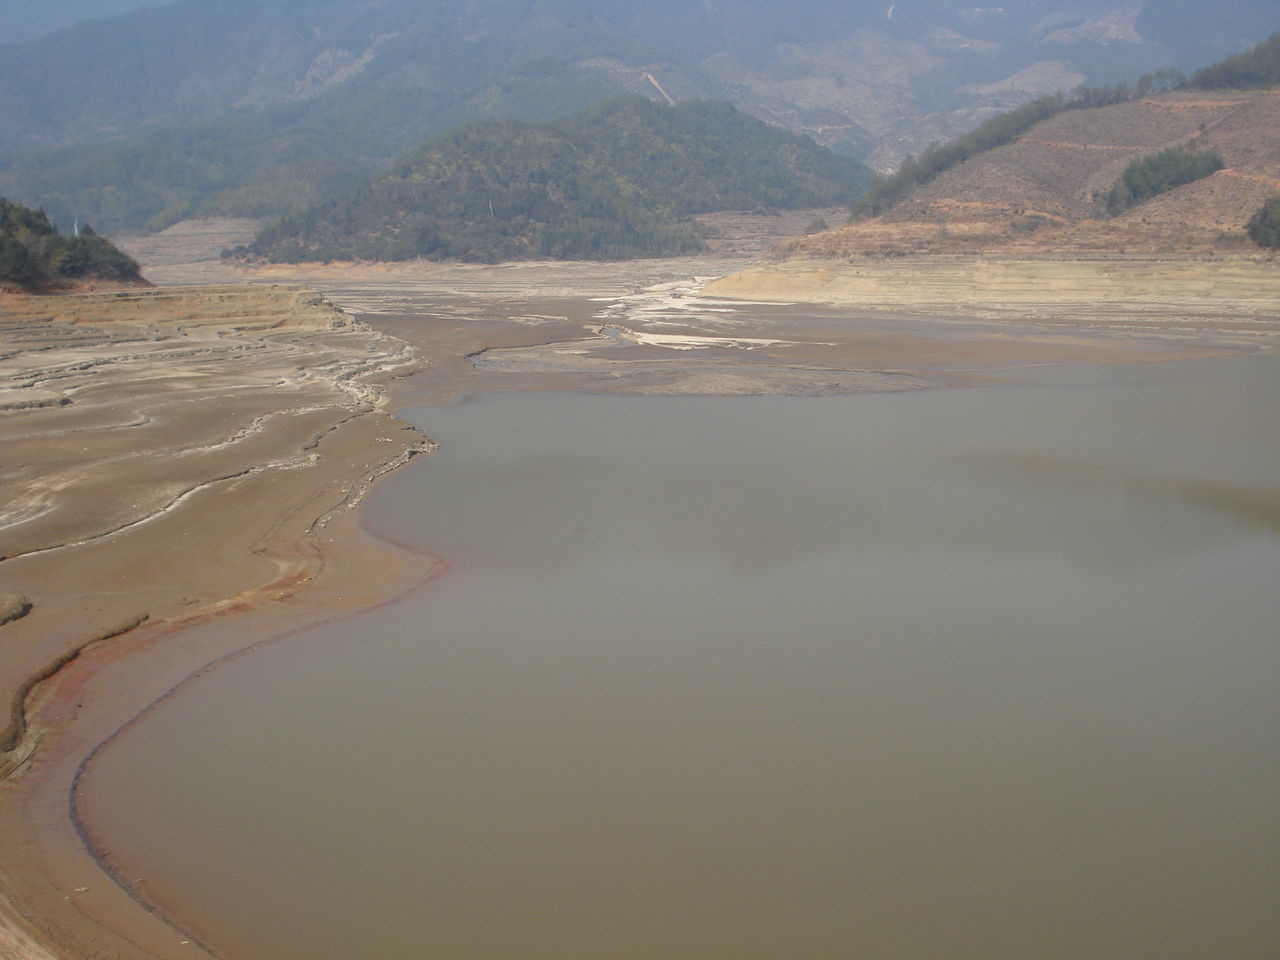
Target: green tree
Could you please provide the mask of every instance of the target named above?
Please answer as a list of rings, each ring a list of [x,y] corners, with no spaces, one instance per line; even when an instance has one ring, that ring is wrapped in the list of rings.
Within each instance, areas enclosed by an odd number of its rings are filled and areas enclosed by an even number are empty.
[[[28,286],[39,280],[39,272],[25,246],[14,238],[0,236],[0,282]]]
[[[1250,220],[1247,226],[1247,232],[1250,238],[1260,246],[1272,249],[1280,249],[1280,194],[1269,198]]]
[[[1220,62],[1197,71],[1190,77],[1189,86],[1199,89],[1238,88],[1260,89],[1280,84],[1280,31],[1246,52],[1231,56]]]

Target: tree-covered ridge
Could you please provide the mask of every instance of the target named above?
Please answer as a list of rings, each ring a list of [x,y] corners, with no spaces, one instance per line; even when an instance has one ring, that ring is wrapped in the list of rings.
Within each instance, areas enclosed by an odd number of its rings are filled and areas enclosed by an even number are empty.
[[[635,95],[612,99],[569,118],[544,124],[493,121],[470,124],[433,138],[393,165],[392,173],[349,196],[287,216],[263,230],[248,252],[275,260],[356,259],[405,260],[419,257],[481,261],[540,258],[601,259],[664,255],[701,250],[706,244],[688,215],[725,209],[799,208],[848,202],[870,177],[864,167],[811,142],[745,116],[728,104],[692,100],[671,108]]]
[[[792,209],[839,204],[862,190],[872,177],[868,169],[817,144],[746,116],[725,101],[689,101],[670,108],[639,96],[613,98],[552,126],[648,195],[661,198],[681,215],[759,207]]]
[[[932,147],[917,158],[908,158],[893,175],[877,180],[851,208],[851,220],[857,220],[877,216],[886,212],[911,194],[943,173],[972,157],[1012,142],[1036,125],[1067,110],[1099,107],[1121,103],[1179,87],[1186,78],[1177,70],[1163,70],[1143,76],[1133,88],[1126,84],[1096,88],[1083,87],[1073,91],[1071,95],[1055,94],[1039,98],[1007,112],[988,119],[973,130],[949,142]]]
[[[1223,168],[1225,164],[1217,150],[1190,150],[1184,147],[1173,147],[1152,155],[1136,159],[1129,163],[1118,181],[1102,198],[1108,215],[1114,216],[1157,195],[1209,176]]]
[[[877,180],[851,208],[851,220],[857,220],[877,216],[886,212],[904,199],[916,189],[928,183],[947,170],[978,154],[1010,142],[1031,127],[1067,108],[1068,100],[1059,94],[1039,98],[1013,110],[987,120],[972,131],[947,143],[928,148],[919,158],[907,158],[894,174]]]
[[[0,198],[0,284],[12,284],[24,287],[55,286],[71,281],[98,279],[140,281],[138,264],[87,226],[74,237],[63,237],[44,213]]]
[[[1218,63],[1192,73],[1188,86],[1198,89],[1212,89],[1227,88],[1250,89],[1266,88],[1280,84],[1280,31],[1250,50],[1229,57]]]

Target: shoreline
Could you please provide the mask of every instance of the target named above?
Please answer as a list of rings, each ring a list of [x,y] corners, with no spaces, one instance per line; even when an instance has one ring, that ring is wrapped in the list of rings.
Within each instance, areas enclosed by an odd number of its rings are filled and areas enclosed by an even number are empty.
[[[72,917],[49,916],[48,901],[42,919],[57,921],[59,930],[76,931],[75,942],[91,931],[93,944],[120,940],[149,958],[190,957],[197,943],[179,918],[166,913],[115,867],[84,806],[80,785],[99,753],[164,702],[219,665],[249,655],[267,645],[299,636],[320,625],[344,621],[397,600],[429,584],[448,567],[436,557],[381,538],[366,529],[356,510],[339,521],[344,527],[332,539],[332,552],[321,559],[328,569],[307,587],[282,596],[242,599],[232,608],[132,632],[124,644],[89,652],[48,680],[41,706],[46,709],[84,697],[96,674],[128,660],[132,674],[144,676],[152,688],[117,702],[104,697],[111,709],[86,718],[80,735],[62,738],[39,754],[38,778],[21,778],[20,787],[0,804],[0,822],[26,820],[33,810],[52,815],[61,807],[67,822],[45,822],[41,848],[54,854],[32,864],[32,880],[79,882],[82,886],[60,888],[84,895],[75,899]],[[87,954],[78,942],[40,943],[45,952],[13,953],[14,957],[78,958]],[[110,885],[99,888],[77,860],[88,858]],[[359,568],[376,560],[376,583],[358,583]],[[175,652],[167,642],[180,634],[183,648]],[[18,877],[5,863],[6,887]],[[118,894],[126,896],[137,909],[125,910]],[[219,956],[205,947],[202,955]],[[11,925],[13,916],[0,918]]]
[[[220,929],[216,921],[219,915],[216,910],[211,912],[206,905],[198,895],[192,896],[192,888],[181,886],[173,887],[174,867],[180,869],[184,863],[198,864],[199,860],[186,857],[175,862],[172,856],[168,856],[167,870],[159,866],[156,867],[155,881],[159,882],[161,876],[166,877],[169,885],[163,888],[169,893],[174,895],[168,902],[176,907],[179,916],[183,915],[183,907],[192,916],[201,917],[202,922],[206,924],[208,928],[216,932]],[[277,664],[270,669],[271,676],[278,680],[287,680],[290,665],[309,673],[316,673],[313,668],[309,669],[306,665],[308,660],[314,654],[306,647],[298,646],[280,650],[267,658]],[[152,877],[152,859],[149,855],[149,847],[145,844],[140,846],[137,842],[137,837],[134,837],[134,842],[131,847],[122,848],[122,855],[126,861],[132,863],[140,876]],[[256,947],[256,929],[251,927],[235,931],[242,935],[239,941],[233,938],[225,941],[228,948],[225,955],[229,957],[271,955],[271,950],[266,952],[247,950],[243,955],[232,948],[238,945],[249,947]],[[385,673],[386,666],[380,656],[375,656],[374,661],[377,665],[373,675],[374,683],[368,692],[376,696],[388,688],[384,685],[390,682],[392,688],[398,686],[393,678],[398,674],[393,673],[389,675]],[[417,596],[416,602],[425,605],[418,608],[419,618],[401,618],[406,622],[410,623],[431,624],[435,622],[429,611],[433,609],[438,609],[434,605],[438,598],[438,594],[425,594]],[[332,870],[325,875],[334,877],[340,887],[344,887],[353,881],[353,875],[368,876],[361,870],[350,876],[344,876],[342,869]],[[346,822],[350,823],[351,829],[355,831],[357,836],[363,831],[360,825],[368,822],[362,818],[356,820],[346,821],[342,819],[332,820],[326,818],[325,822],[341,823]],[[394,751],[386,759],[394,761],[398,757],[400,762],[404,762],[406,758],[415,755],[404,751],[405,745],[401,743],[401,748]],[[421,500],[415,500],[403,501],[403,508],[409,511],[416,512],[415,504],[426,503],[425,499]],[[447,638],[451,634],[439,632],[439,626],[425,628],[437,638]],[[354,640],[358,637],[370,635],[368,630],[362,632],[357,625],[349,640]],[[353,915],[355,919],[351,921],[354,925],[356,930],[359,930],[361,912],[357,911]],[[432,776],[430,772],[433,765],[429,763],[422,767],[429,781]],[[358,777],[355,782],[357,786],[357,793],[363,796],[366,792],[358,787],[362,783],[363,777]],[[156,718],[151,721],[152,725],[152,735],[156,732],[156,724],[164,722],[161,718]],[[377,743],[361,736],[354,742],[358,744],[369,743]],[[228,685],[224,681],[221,685],[224,691],[234,690],[234,685]],[[315,729],[314,722],[305,726],[302,732],[306,736],[306,730]],[[331,702],[341,708],[341,704],[345,698],[336,698]],[[330,643],[336,641],[340,645],[346,642],[343,638],[330,638]],[[340,761],[335,765],[338,776],[342,777],[341,769],[342,765]],[[456,429],[452,435],[456,441],[463,441],[466,437],[458,437]],[[416,687],[420,681],[416,678],[408,681],[410,685]],[[361,659],[368,659],[356,652],[353,657],[357,662]],[[410,481],[409,485],[413,486],[412,475],[407,475],[401,479]],[[126,746],[125,754],[132,753],[136,756],[139,752],[135,749],[131,751]],[[344,954],[349,956],[361,954],[357,949]],[[251,790],[254,785],[254,779],[245,782]],[[375,714],[380,713],[380,707],[374,706],[371,712]],[[324,754],[330,753],[330,744],[325,744]],[[285,672],[280,671],[279,664],[283,661],[286,668]],[[278,689],[274,682],[265,686],[271,689]],[[1115,478],[1099,477],[1098,479],[1108,482]],[[453,542],[463,544],[470,542],[465,540],[459,541],[455,539]],[[162,857],[156,862],[163,865],[166,858]],[[276,756],[276,763],[283,761],[284,757]],[[401,871],[394,871],[392,875],[397,876],[402,876]],[[176,895],[176,891],[185,891],[185,895],[181,896]],[[435,484],[428,484],[426,489],[435,489]],[[142,742],[146,743],[149,737],[144,733]],[[452,442],[449,446],[450,451],[456,452]],[[399,675],[409,677],[414,675],[401,672]],[[340,757],[347,752],[343,750],[335,756]],[[489,498],[485,497],[480,502],[480,507]],[[202,716],[208,716],[208,711],[200,711]],[[252,671],[252,665],[242,665],[241,670],[246,666]],[[346,741],[348,751],[349,749],[352,741]],[[390,767],[393,772],[396,768],[397,764]],[[482,537],[480,542],[486,542],[486,538]],[[376,704],[380,701],[374,700],[370,704]],[[384,746],[381,752],[385,755],[386,751]],[[127,835],[127,831],[122,829],[121,833]],[[424,543],[431,543],[431,540],[423,540]],[[274,880],[279,881],[280,877],[276,875]],[[198,886],[193,889],[198,891],[202,888]],[[518,398],[506,398],[509,400],[515,399],[519,403]],[[389,779],[388,784],[396,781]],[[202,699],[196,693],[197,700]],[[188,722],[192,714],[188,713]],[[418,474],[420,480],[424,475]],[[331,858],[330,864],[335,865]],[[948,402],[943,398],[942,403]],[[426,422],[420,418],[419,422]],[[561,446],[554,449],[563,449]],[[380,674],[382,679],[377,679]],[[1175,377],[1181,375],[1175,373]],[[433,606],[425,606],[429,603]],[[326,672],[326,676],[332,676]],[[360,844],[363,848],[363,840]],[[1013,400],[1015,404],[1019,401]],[[323,657],[323,652],[319,655]],[[244,678],[242,673],[240,678]],[[282,685],[287,687],[287,683]],[[429,836],[431,831],[427,831]],[[243,873],[243,864],[241,866]]]
[[[477,390],[581,389],[638,394],[667,392],[740,393],[774,369],[800,372],[774,392],[816,392],[836,368],[854,373],[833,392],[866,392],[866,373],[914,370],[936,387],[974,355],[984,359],[978,370],[992,372],[1025,362],[1143,362],[1247,352],[1240,344],[1225,345],[1214,336],[1191,344],[1176,334],[1159,344],[1078,325],[1074,338],[1033,330],[1027,342],[1008,346],[1010,321],[978,326],[953,311],[951,324],[933,318],[906,330],[906,310],[839,344],[830,339],[846,317],[813,315],[802,307],[724,330],[715,316],[697,318],[693,328],[711,340],[740,340],[689,352],[687,342],[668,347],[638,338],[626,343],[590,335],[600,304],[587,302],[592,283],[609,298],[619,282],[612,265],[575,274],[572,294],[554,274],[515,301],[505,285],[495,294],[478,288],[459,291],[457,277],[443,276],[440,285],[458,315],[430,313],[431,323],[400,315],[394,305],[377,324],[378,335],[409,340],[431,368],[431,383],[410,383],[382,370],[377,428],[345,438],[327,432],[316,439],[331,462],[345,466],[346,484],[307,496],[288,491],[283,509],[246,546],[252,565],[275,576],[195,608],[143,620],[108,643],[93,640],[25,700],[39,746],[16,777],[0,782],[0,832],[16,837],[32,822],[41,829],[0,856],[0,952],[17,960],[78,960],[110,943],[119,955],[165,959],[196,955],[170,921],[149,910],[144,894],[112,871],[109,854],[86,872],[90,849],[102,850],[76,789],[100,749],[159,704],[221,662],[328,621],[345,619],[409,593],[444,572],[444,563],[372,532],[364,525],[359,505],[375,481],[426,448],[367,463],[390,422],[419,435],[393,416],[404,407],[451,400]],[[630,321],[689,339],[689,316],[652,316],[651,304]],[[470,360],[474,354],[501,349],[510,359],[535,363],[481,371]],[[547,351],[580,351],[586,333],[592,342],[590,362],[546,366]],[[401,296],[401,304],[422,299],[423,279],[415,277]],[[760,349],[748,345],[784,322],[789,331]],[[222,497],[213,515],[237,516],[236,497]],[[501,268],[466,271],[471,277],[507,279]],[[334,299],[345,302],[340,279],[325,284]],[[653,264],[643,264],[636,286],[652,282]],[[370,279],[354,277],[350,281],[367,292]],[[181,294],[185,287],[164,287],[157,294]],[[714,282],[705,293],[724,297]],[[181,645],[165,642],[181,632]]]
[[[4,300],[5,331],[29,348],[6,356],[4,389],[17,395],[47,383],[57,403],[11,406],[3,426],[32,474],[14,487],[35,505],[3,519],[6,591],[12,583],[29,606],[0,633],[13,713],[0,783],[0,834],[19,839],[0,850],[0,952],[17,960],[88,956],[108,949],[120,956],[192,956],[192,947],[103,873],[78,828],[76,786],[89,757],[157,701],[217,662],[276,636],[390,600],[439,572],[436,559],[375,537],[360,526],[357,508],[376,479],[430,448],[424,437],[389,413],[391,382],[421,365],[407,344],[352,321],[316,295],[293,287],[250,290],[222,287]],[[103,450],[85,470],[66,464],[66,436],[78,434]]]
[[[105,841],[94,828],[91,814],[80,787],[99,755],[169,699],[180,694],[206,674],[222,665],[250,655],[267,646],[297,638],[314,629],[355,619],[369,612],[397,602],[427,586],[448,569],[448,563],[429,553],[372,532],[361,517],[358,510],[351,515],[361,535],[391,546],[419,559],[424,566],[417,576],[374,602],[301,623],[281,633],[272,633],[201,665],[150,702],[144,708],[98,743],[78,764],[72,781],[69,813],[77,835],[88,853],[107,876],[139,906],[181,937],[179,946],[194,946],[211,957],[223,956],[184,925],[181,918],[158,903],[114,863]],[[174,633],[184,632],[194,625],[176,624],[172,627]],[[253,617],[252,611],[243,616]]]

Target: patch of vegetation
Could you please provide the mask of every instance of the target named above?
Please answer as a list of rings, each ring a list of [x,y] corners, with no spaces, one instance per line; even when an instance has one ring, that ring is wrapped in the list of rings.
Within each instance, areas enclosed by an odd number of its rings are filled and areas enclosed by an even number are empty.
[[[74,237],[63,237],[42,210],[33,210],[0,197],[0,282],[29,288],[87,279],[140,280],[138,263],[86,226]]]
[[[1280,31],[1271,35],[1268,39],[1249,50],[1229,57],[1218,63],[1194,72],[1187,85],[1196,89],[1221,89],[1225,88],[1254,89],[1271,87],[1280,84]]]
[[[1247,224],[1247,233],[1250,238],[1261,247],[1273,249],[1280,249],[1280,194],[1268,199]]]
[[[515,259],[606,259],[677,254],[705,249],[700,228],[686,218],[693,214],[732,209],[790,209],[847,203],[870,177],[865,168],[812,142],[745,116],[726,103],[692,100],[670,108],[636,95],[611,99],[567,119],[541,124],[490,121],[469,124],[431,139],[393,165],[391,173],[343,198],[288,215],[265,228],[245,253],[278,261],[350,259],[401,260],[423,257],[488,262]]]
[[[1180,147],[1173,147],[1152,155],[1134,160],[1125,169],[1120,179],[1101,199],[1109,216],[1115,216],[1134,206],[1160,194],[1211,175],[1224,167],[1223,159],[1216,150],[1190,150]]]

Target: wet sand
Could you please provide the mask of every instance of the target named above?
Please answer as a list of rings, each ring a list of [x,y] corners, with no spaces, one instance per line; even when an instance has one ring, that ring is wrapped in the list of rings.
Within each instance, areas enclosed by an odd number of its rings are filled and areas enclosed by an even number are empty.
[[[0,421],[13,506],[1,531],[0,594],[31,601],[31,612],[0,627],[2,694],[13,703],[0,786],[0,836],[20,838],[0,848],[0,945],[6,957],[191,957],[200,947],[118,884],[84,846],[73,814],[76,779],[85,758],[147,707],[210,664],[279,635],[388,601],[430,578],[438,562],[365,534],[354,507],[374,479],[428,446],[423,437],[391,415],[397,405],[447,399],[472,390],[582,389],[602,392],[675,394],[842,393],[964,385],[1010,367],[1045,363],[1159,361],[1266,349],[1276,323],[1229,331],[1210,325],[1135,333],[1062,318],[1051,324],[951,315],[922,319],[906,312],[714,303],[697,297],[701,280],[743,268],[742,260],[706,258],[621,264],[284,268],[235,275],[219,264],[160,267],[154,280],[251,281],[231,290],[163,288],[155,294],[4,301],[6,402]],[[305,282],[371,326],[365,327],[282,281]]]

